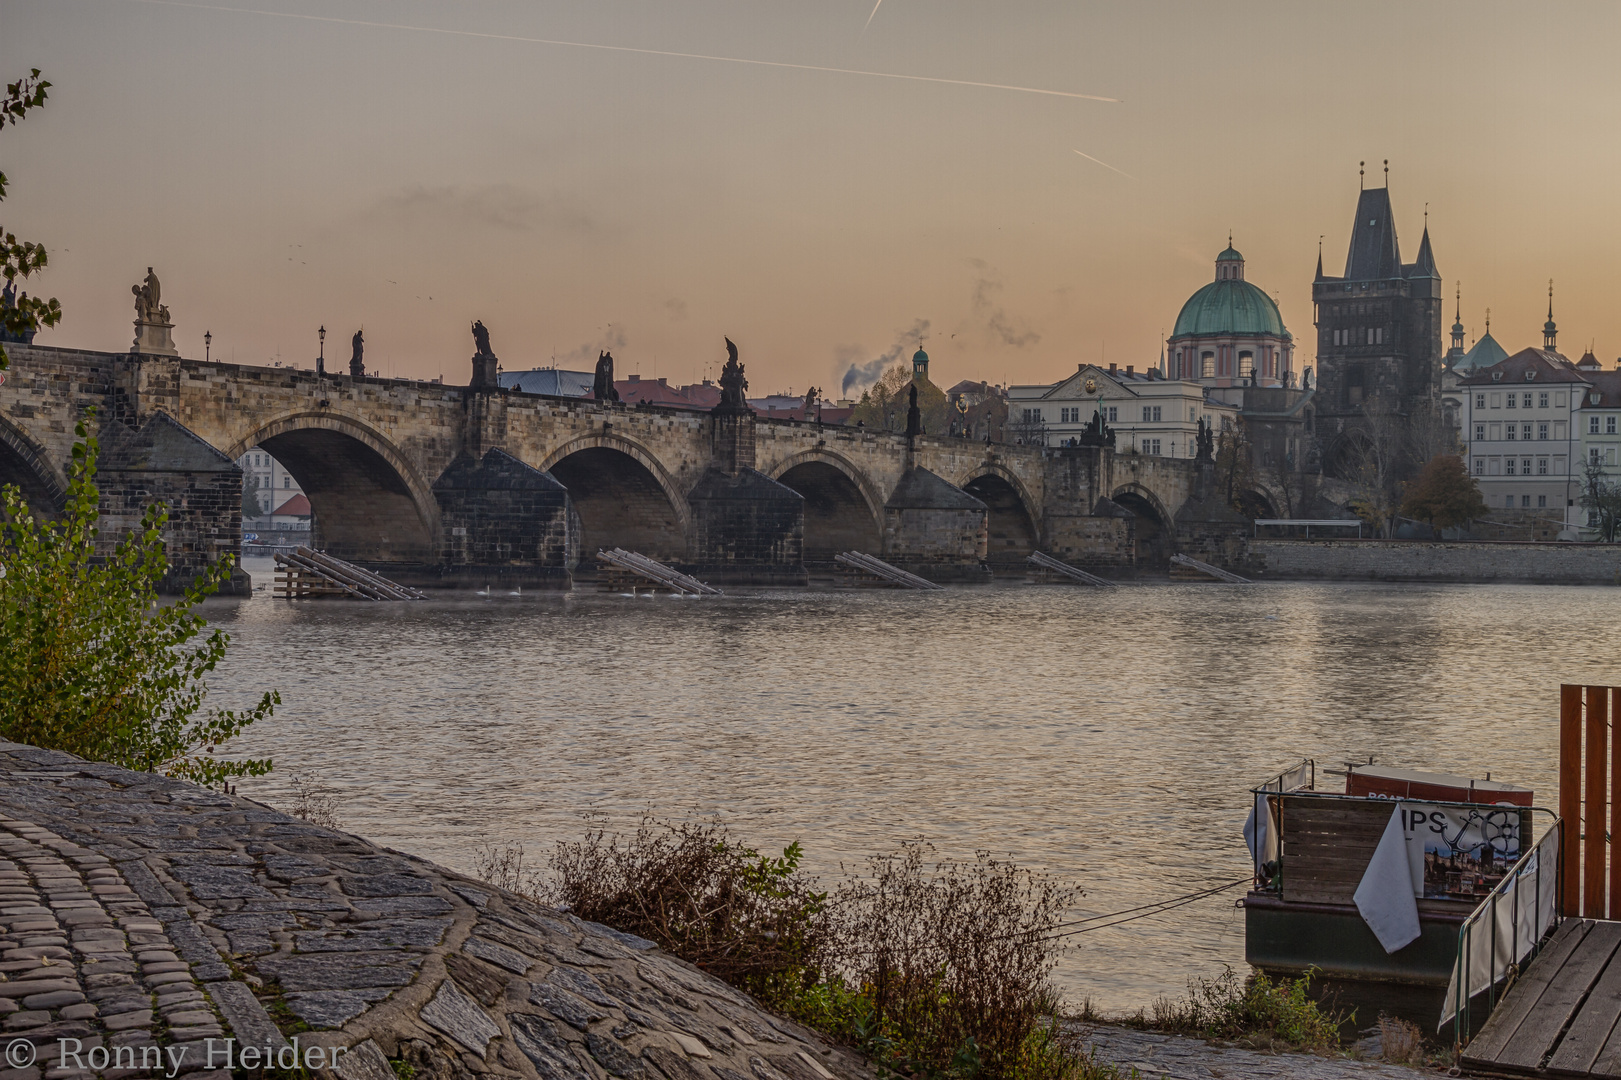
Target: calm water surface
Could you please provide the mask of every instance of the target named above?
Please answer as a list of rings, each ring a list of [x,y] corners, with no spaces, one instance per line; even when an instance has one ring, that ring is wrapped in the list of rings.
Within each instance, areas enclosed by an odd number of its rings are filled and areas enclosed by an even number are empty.
[[[929,593],[736,590],[704,601],[583,593],[451,598],[411,604],[211,600],[208,614],[232,633],[236,645],[213,681],[217,704],[238,704],[273,686],[285,701],[275,718],[241,739],[240,751],[275,757],[276,773],[241,785],[242,792],[287,807],[292,773],[314,770],[338,794],[344,826],[380,843],[471,871],[481,844],[522,841],[532,862],[595,824],[628,829],[642,815],[719,814],[761,848],[802,841],[810,869],[828,875],[909,838],[926,837],[944,856],[967,857],[984,848],[1083,886],[1082,914],[1109,912],[1247,874],[1241,831],[1247,787],[1304,755],[1326,764],[1368,759],[1503,778],[1535,787],[1540,805],[1554,802],[1558,683],[1621,680],[1621,590],[1594,588],[1270,584],[1241,587],[1162,584],[1106,589],[1013,585]],[[1243,958],[1243,923],[1229,893],[1159,917],[1076,937],[1057,974],[1069,997],[1132,1009]],[[269,560],[248,560],[256,582],[270,583]]]

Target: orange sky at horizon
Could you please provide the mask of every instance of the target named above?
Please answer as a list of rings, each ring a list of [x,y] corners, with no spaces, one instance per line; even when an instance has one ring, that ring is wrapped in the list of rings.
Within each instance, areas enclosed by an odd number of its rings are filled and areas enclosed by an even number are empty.
[[[834,397],[849,366],[910,354],[921,332],[936,381],[1051,382],[1085,361],[1152,364],[1185,298],[1209,279],[1230,229],[1252,280],[1278,299],[1303,365],[1313,365],[1310,286],[1321,235],[1327,272],[1343,268],[1362,159],[1376,187],[1386,158],[1404,260],[1415,258],[1426,209],[1448,304],[1460,281],[1471,343],[1491,308],[1493,334],[1510,351],[1539,343],[1551,277],[1562,350],[1574,358],[1592,342],[1607,368],[1621,353],[1621,313],[1609,299],[1621,217],[1611,191],[1621,79],[1609,55],[1621,10],[1604,4],[1368,4],[1349,9],[1264,2],[1096,4],[885,1],[864,31],[871,0],[763,2],[318,0],[6,0],[0,7],[0,78],[11,81],[37,65],[54,84],[47,107],[0,134],[0,162],[11,181],[0,224],[51,249],[51,267],[29,290],[61,298],[67,316],[40,343],[115,351],[130,346],[133,284],[155,265],[184,355],[201,357],[207,329],[215,359],[311,366],[324,323],[329,360],[342,369],[353,330],[365,326],[368,368],[380,374],[467,381],[473,319],[483,319],[506,369],[591,366],[600,348],[612,348],[621,373],[689,382],[719,370],[726,336],[739,343],[754,395],[818,386]],[[995,88],[999,85],[1119,98],[1118,103]]]

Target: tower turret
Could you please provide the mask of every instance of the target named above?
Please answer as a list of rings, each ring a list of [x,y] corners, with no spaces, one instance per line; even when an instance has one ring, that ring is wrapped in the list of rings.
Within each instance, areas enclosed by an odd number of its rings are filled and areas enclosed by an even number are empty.
[[[1556,351],[1557,326],[1554,320],[1552,307],[1553,297],[1553,282],[1550,278],[1548,293],[1548,318],[1544,325],[1544,349],[1550,351]]]

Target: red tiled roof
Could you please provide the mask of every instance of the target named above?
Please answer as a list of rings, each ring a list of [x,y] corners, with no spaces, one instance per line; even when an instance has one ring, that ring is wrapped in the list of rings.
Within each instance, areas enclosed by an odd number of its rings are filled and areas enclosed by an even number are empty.
[[[304,494],[300,493],[290,498],[273,512],[273,516],[284,516],[307,517],[312,515],[311,505],[308,499]]]
[[[1600,370],[1588,373],[1585,380],[1591,384],[1591,389],[1582,401],[1584,407],[1621,408],[1621,370],[1604,371]],[[1592,392],[1596,392],[1600,395],[1598,402],[1592,402]]]

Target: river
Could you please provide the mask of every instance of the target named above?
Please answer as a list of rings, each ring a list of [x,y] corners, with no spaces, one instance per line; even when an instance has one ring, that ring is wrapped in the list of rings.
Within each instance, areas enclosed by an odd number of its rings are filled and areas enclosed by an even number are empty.
[[[639,598],[590,592],[481,596],[463,593],[411,604],[210,600],[206,614],[233,635],[231,654],[212,679],[212,703],[235,706],[276,687],[284,704],[232,750],[276,759],[274,774],[241,782],[240,792],[288,807],[292,775],[313,772],[335,793],[344,827],[379,842],[470,872],[481,844],[523,843],[529,862],[542,867],[554,844],[597,826],[628,830],[643,816],[717,815],[761,849],[801,841],[809,869],[827,876],[919,836],[955,859],[985,849],[1084,888],[1080,916],[1116,911],[1248,874],[1241,832],[1249,786],[1306,755],[1329,767],[1355,759],[1454,771],[1533,786],[1541,806],[1555,803],[1559,682],[1616,682],[1621,633],[1613,588],[1276,584],[1142,584],[1107,590],[1013,584],[930,593],[737,589],[715,599]],[[1160,916],[1073,937],[1056,975],[1070,1001],[1130,1010],[1185,990],[1187,979],[1243,963],[1243,922],[1234,891]],[[270,560],[248,560],[257,583],[270,584]]]

